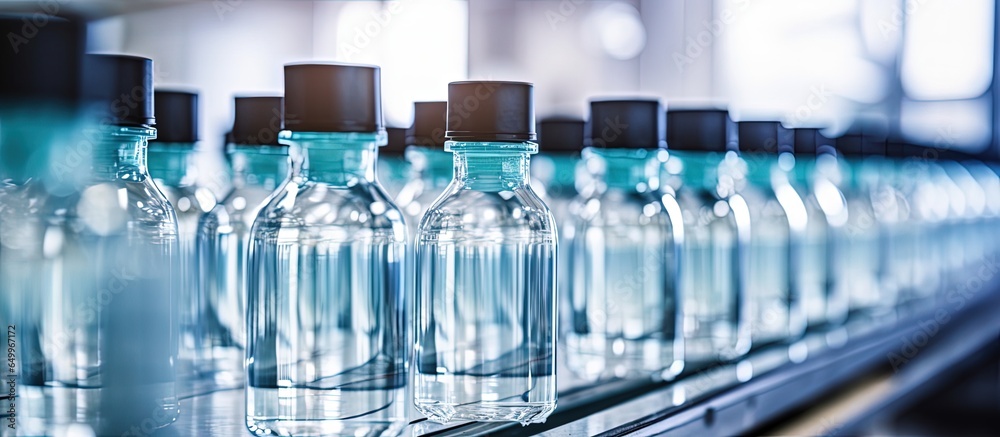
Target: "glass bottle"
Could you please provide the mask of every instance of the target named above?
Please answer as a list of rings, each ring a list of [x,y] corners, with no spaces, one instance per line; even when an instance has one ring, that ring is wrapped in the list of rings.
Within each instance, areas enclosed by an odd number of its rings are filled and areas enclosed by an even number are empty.
[[[447,102],[415,102],[414,107],[414,124],[407,132],[405,142],[410,145],[406,148],[406,158],[412,173],[410,180],[405,184],[396,197],[396,203],[404,215],[407,225],[409,237],[415,238],[422,218],[428,209],[450,183],[453,177],[453,163],[452,154],[444,150],[445,119],[447,111]]]
[[[696,365],[734,359],[745,354],[751,347],[750,327],[745,284],[740,275],[741,231],[744,235],[747,221],[746,203],[726,180],[719,180],[719,168],[726,156],[728,144],[735,127],[725,110],[701,109],[667,111],[669,157],[661,169],[663,182],[675,190],[684,221],[684,238],[682,247],[681,282],[685,353],[685,361]]]
[[[407,424],[407,342],[404,309],[405,224],[402,215],[375,178],[377,149],[386,142],[382,121],[378,67],[338,64],[294,64],[285,66],[285,129],[278,137],[301,154],[301,163],[260,210],[252,227],[248,274],[246,370],[247,374],[246,423],[251,433],[262,435],[344,434],[349,435],[395,435]]]
[[[198,222],[201,216],[215,205],[215,199],[210,190],[198,187],[198,165],[196,145],[198,140],[198,94],[190,92],[155,90],[154,95],[154,105],[157,118],[157,137],[151,140],[147,149],[147,168],[157,186],[174,208],[178,222],[181,270],[178,305],[179,330],[178,375],[186,386],[205,372],[197,361],[196,353],[200,342],[198,328],[199,319],[197,269],[195,246]]]
[[[730,171],[726,174],[736,181],[737,190],[746,201],[750,216],[750,239],[743,258],[743,276],[747,282],[747,293],[751,316],[751,334],[754,346],[798,338],[805,330],[805,320],[801,304],[800,275],[807,267],[798,265],[801,240],[806,230],[808,217],[804,202],[789,184],[787,172],[791,167],[779,167],[778,152],[792,145],[783,135],[786,131],[778,122],[756,121],[743,121],[738,123],[740,160],[728,160]]]
[[[388,144],[380,148],[377,172],[377,177],[387,193],[393,198],[397,197],[401,190],[409,181],[411,172],[410,163],[405,154],[408,145],[406,128],[388,127],[386,131]]]
[[[46,368],[43,386],[24,387],[30,402],[39,402],[30,409],[45,423],[59,425],[82,422],[92,426],[100,436],[160,428],[173,422],[178,414],[174,367],[177,344],[175,309],[180,273],[176,213],[150,177],[146,165],[147,142],[157,134],[153,126],[152,60],[143,58],[114,55],[89,55],[85,73],[86,90],[93,102],[94,117],[101,118],[83,132],[83,138],[54,160],[55,178],[76,183],[76,191],[56,195],[46,213],[44,278],[48,278],[39,303],[44,310],[40,333]],[[119,110],[124,103],[132,110]]]
[[[532,84],[515,82],[473,81],[450,83],[445,150],[453,152],[455,178],[424,216],[416,240],[417,323],[415,361],[415,408],[431,420],[441,422],[461,420],[543,422],[556,407],[556,338],[557,315],[555,306],[557,237],[555,225],[548,208],[529,186],[529,155],[536,152]]]
[[[288,147],[277,142],[282,122],[282,97],[236,97],[235,102],[235,121],[226,148],[227,162],[231,176],[232,188],[213,209],[202,217],[198,225],[196,252],[199,265],[199,293],[196,300],[198,318],[196,351],[202,372],[207,374],[214,387],[237,387],[244,383],[243,364],[246,341],[244,334],[245,329],[247,265],[251,228],[260,209],[268,198],[288,176]]]
[[[684,231],[680,209],[672,193],[659,191],[659,169],[665,145],[665,112],[656,100],[591,101],[591,147],[584,149],[584,164],[594,180],[596,191],[579,201],[583,206],[573,226],[575,231],[571,256],[574,264],[570,298],[573,319],[567,341],[567,364],[579,376],[590,380],[612,377],[646,377],[653,375],[670,379],[683,369],[684,349],[680,318],[679,285],[680,281],[679,254]]]
[[[843,323],[847,319],[849,308],[849,296],[845,293],[846,289],[837,285],[840,279],[836,273],[835,260],[840,256],[836,236],[840,235],[847,220],[847,212],[844,197],[831,179],[830,173],[822,168],[829,165],[828,159],[833,159],[832,164],[836,165],[836,159],[829,154],[832,150],[831,141],[815,128],[795,128],[793,132],[794,156],[788,157],[783,153],[778,162],[785,170],[790,164],[791,170],[786,170],[789,182],[803,201],[807,219],[806,225],[800,234],[801,242],[792,255],[793,270],[798,277],[801,302],[808,326],[834,326]]]
[[[45,252],[44,214],[51,202],[47,184],[54,182],[55,173],[49,164],[75,144],[81,123],[79,110],[86,29],[86,23],[48,16],[44,31],[37,33],[28,44],[0,44],[0,186],[0,319],[5,333],[3,366],[0,377],[3,394],[0,436],[53,434],[52,422],[39,401],[30,401],[29,392],[38,393],[45,384],[46,357],[42,352],[43,301],[41,294],[46,290],[43,264]],[[33,17],[29,14],[0,14],[0,35],[21,35],[24,27]],[[15,408],[13,419],[7,415],[11,406]],[[15,390],[15,397],[7,398],[9,390]]]
[[[557,225],[560,249],[557,257],[558,285],[558,304],[561,335],[570,331],[568,322],[572,320],[571,305],[570,301],[573,269],[571,257],[572,251],[571,247],[575,232],[572,217],[579,212],[581,204],[575,202],[578,196],[576,185],[578,180],[582,186],[588,185],[582,174],[578,174],[586,134],[584,121],[571,118],[554,117],[545,119],[538,123],[538,132],[540,153],[533,158],[531,164],[532,187],[549,207]]]

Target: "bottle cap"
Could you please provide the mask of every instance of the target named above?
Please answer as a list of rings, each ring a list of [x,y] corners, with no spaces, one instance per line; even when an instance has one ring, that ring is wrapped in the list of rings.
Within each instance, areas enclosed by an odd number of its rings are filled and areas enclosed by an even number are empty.
[[[154,112],[157,117],[157,137],[154,141],[162,143],[192,143],[198,141],[198,94],[192,92],[156,90],[154,94]]]
[[[53,102],[66,105],[77,105],[81,96],[81,81],[86,41],[86,26],[84,22],[49,15],[33,14],[0,14],[0,33],[3,37],[3,42],[0,46],[0,105],[14,104],[18,105],[31,102]]]
[[[403,156],[406,148],[408,144],[407,139],[408,128],[390,127],[386,129],[388,139],[387,140],[387,144],[381,147],[379,151],[379,154],[387,156]]]
[[[859,157],[866,156],[885,156],[887,145],[887,135],[886,130],[878,126],[870,125],[861,125],[853,128],[843,135],[836,139],[836,148],[842,155]]]
[[[798,155],[811,156],[822,154],[835,154],[834,141],[823,135],[820,129],[816,128],[795,128],[791,129],[794,143],[794,153]]]
[[[542,120],[539,124],[538,132],[541,151],[546,153],[550,152],[561,153],[579,153],[583,148],[585,143],[586,131],[586,125],[585,121],[573,118],[557,117],[551,117]]]
[[[486,81],[464,81],[449,83],[447,130],[445,136],[447,140],[472,142],[481,141],[516,142],[533,141],[536,137],[534,129],[533,84],[520,82]]]
[[[285,128],[293,131],[306,132],[376,132],[383,129],[380,88],[380,67],[361,65],[326,63],[324,64],[291,64],[284,67],[285,96],[284,106]]]
[[[282,97],[235,97],[234,122],[230,136],[232,143],[247,145],[281,145],[278,140],[278,134],[282,129],[282,107],[283,101]]]
[[[650,149],[667,147],[666,140],[666,120],[663,107],[658,100],[602,100],[590,102],[591,113],[590,118],[591,131],[590,139],[592,147]]]
[[[737,123],[738,139],[738,149],[744,153],[759,153],[774,154],[793,151],[794,147],[792,133],[781,126],[780,122],[772,121],[742,121]]]
[[[668,129],[667,136],[668,148],[675,150],[711,152],[727,152],[729,141],[735,127],[726,110],[708,109],[667,110]]]
[[[447,115],[447,102],[414,102],[414,121],[413,125],[407,132],[406,144],[415,145],[436,148],[440,148],[444,147]]]
[[[84,67],[85,95],[96,117],[108,118],[111,124],[138,126],[151,126],[155,124],[154,113],[153,64],[151,59],[141,57],[121,55],[87,55]]]

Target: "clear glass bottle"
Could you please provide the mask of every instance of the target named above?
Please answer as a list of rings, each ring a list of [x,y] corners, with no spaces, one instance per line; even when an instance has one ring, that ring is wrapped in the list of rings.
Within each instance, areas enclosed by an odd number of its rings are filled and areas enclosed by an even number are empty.
[[[149,142],[147,150],[147,168],[157,186],[174,208],[178,222],[181,270],[178,306],[179,330],[178,375],[186,387],[195,381],[206,370],[200,368],[196,355],[199,348],[199,318],[197,269],[195,243],[199,218],[214,206],[215,198],[209,189],[198,187],[198,165],[196,145],[198,140],[198,94],[190,92],[155,90],[154,95],[155,113],[157,117],[157,138]]]
[[[175,304],[180,273],[176,216],[171,205],[153,182],[146,168],[146,142],[157,134],[153,125],[152,61],[144,58],[112,55],[90,55],[86,70],[86,88],[101,119],[83,132],[83,138],[68,149],[68,153],[55,158],[56,179],[71,180],[78,184],[75,191],[54,196],[47,211],[44,247],[44,284],[40,305],[45,309],[39,329],[46,370],[43,385],[24,387],[33,419],[55,427],[79,422],[91,425],[99,435],[127,433],[138,427],[151,430],[173,423],[179,413],[175,386],[176,334]],[[134,103],[132,111],[114,111],[124,94]]]
[[[550,209],[557,225],[560,249],[557,258],[558,283],[560,334],[566,334],[572,329],[569,323],[572,319],[571,304],[569,299],[571,295],[573,265],[571,257],[575,230],[572,218],[580,211],[580,204],[575,200],[578,198],[577,181],[583,186],[585,190],[590,190],[587,178],[582,175],[581,162],[581,153],[586,138],[585,121],[571,118],[553,117],[545,119],[538,123],[538,131],[540,153],[532,159],[531,166],[532,186]]]
[[[407,128],[400,128],[390,127],[386,129],[388,141],[386,145],[380,148],[380,155],[377,166],[377,177],[387,193],[393,198],[397,197],[401,189],[409,182],[411,173],[410,162],[406,157],[407,141]]]
[[[29,402],[28,391],[38,392],[45,384],[46,363],[40,331],[44,323],[42,297],[46,281],[44,266],[44,214],[51,202],[46,183],[54,181],[54,173],[48,164],[76,143],[81,121],[79,112],[81,68],[83,64],[86,29],[86,23],[48,16],[44,30],[33,37],[30,44],[6,44],[0,47],[0,126],[0,315],[5,333],[2,377],[3,397],[1,436],[52,434],[51,422],[39,402]],[[0,35],[20,35],[31,14],[0,14]],[[16,410],[12,424],[7,415],[11,406]],[[16,397],[7,398],[9,390],[15,391]]]
[[[734,125],[725,110],[701,109],[667,111],[669,157],[661,169],[663,182],[674,190],[683,215],[684,237],[682,249],[681,282],[685,353],[684,358],[687,363],[699,365],[738,358],[748,352],[751,346],[749,308],[746,304],[746,286],[740,275],[741,230],[745,230],[747,213],[745,203],[731,184],[719,179],[719,167],[723,162]]]
[[[538,151],[535,142],[532,85],[514,82],[470,81],[449,84],[447,148],[454,156],[454,180],[424,216],[416,239],[417,323],[415,361],[415,408],[431,420],[442,422],[461,420],[543,422],[556,407],[556,276],[557,234],[549,209],[529,186],[529,155]]]
[[[837,261],[844,264],[839,274],[846,279],[842,285],[850,295],[850,307],[852,312],[880,313],[892,307],[886,304],[889,299],[880,286],[882,248],[880,242],[880,231],[872,196],[878,176],[878,161],[870,158],[869,154],[864,153],[864,136],[860,133],[850,133],[836,139],[836,145],[838,156],[842,157],[841,166],[844,175],[841,189],[847,202],[848,218],[842,237],[844,250]]]
[[[778,152],[792,145],[782,134],[786,130],[777,122],[755,121],[738,122],[740,160],[727,159],[725,165],[728,170],[725,174],[735,182],[736,190],[746,201],[750,217],[750,238],[742,259],[743,276],[747,282],[747,293],[751,316],[751,335],[755,347],[774,342],[795,339],[804,333],[805,323],[799,286],[803,277],[795,274],[805,272],[792,257],[801,248],[800,243],[807,226],[808,217],[804,202],[788,182],[787,168],[779,167]]]
[[[381,115],[378,67],[338,64],[294,64],[285,66],[285,129],[279,137],[301,155],[301,163],[261,208],[252,227],[248,274],[246,370],[247,374],[246,423],[250,432],[260,435],[396,435],[407,425],[407,345],[404,292],[404,278],[406,230],[403,217],[376,179],[377,149],[386,142]]]
[[[410,145],[406,148],[406,157],[412,176],[399,192],[395,199],[406,220],[409,237],[415,238],[422,218],[428,209],[441,194],[453,179],[453,159],[452,154],[444,150],[445,119],[447,111],[447,102],[415,102],[414,107],[414,124],[407,132],[405,142]]]
[[[566,343],[568,366],[580,377],[593,380],[612,377],[648,377],[652,375],[669,379],[683,370],[684,348],[680,317],[680,246],[684,232],[680,208],[672,193],[659,191],[659,169],[665,143],[665,111],[656,100],[591,101],[592,146],[584,150],[584,164],[592,176],[596,189],[589,197],[578,200],[583,206],[573,226],[575,233],[572,246],[573,282],[570,288],[573,319]]]
[[[849,309],[849,297],[837,283],[840,279],[836,273],[835,261],[839,255],[836,237],[846,222],[847,212],[844,198],[829,174],[820,168],[829,165],[828,159],[832,158],[834,166],[837,160],[828,154],[832,152],[831,141],[815,128],[794,128],[794,155],[789,157],[783,154],[779,163],[787,173],[789,182],[803,201],[807,219],[806,227],[800,233],[801,242],[792,255],[794,274],[798,275],[799,291],[804,314],[808,326],[836,326],[846,321]]]
[[[232,188],[211,211],[203,215],[198,225],[196,254],[199,265],[199,293],[195,303],[198,309],[196,353],[198,358],[200,371],[214,387],[237,387],[244,383],[243,360],[244,362],[247,265],[251,227],[265,201],[288,176],[288,147],[277,142],[281,126],[282,97],[236,97],[235,102],[235,119],[233,129],[227,141],[226,150]]]

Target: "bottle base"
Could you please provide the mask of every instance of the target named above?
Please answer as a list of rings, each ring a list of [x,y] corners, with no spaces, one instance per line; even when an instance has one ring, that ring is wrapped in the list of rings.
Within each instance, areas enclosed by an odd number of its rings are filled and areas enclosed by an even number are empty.
[[[400,434],[409,422],[369,422],[334,420],[287,420],[283,419],[246,417],[246,428],[255,436],[327,436],[332,435],[395,436]]]
[[[449,404],[434,402],[424,402],[416,401],[415,405],[417,410],[429,420],[440,423],[445,423],[457,421],[513,422],[518,422],[525,426],[531,423],[543,423],[556,407],[556,402],[536,403],[523,403],[505,404],[501,403],[479,404]]]

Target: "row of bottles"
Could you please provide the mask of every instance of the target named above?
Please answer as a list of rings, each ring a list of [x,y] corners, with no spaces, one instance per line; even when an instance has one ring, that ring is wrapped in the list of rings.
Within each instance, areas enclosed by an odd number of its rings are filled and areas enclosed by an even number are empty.
[[[532,84],[475,80],[449,84],[447,102],[417,102],[412,127],[387,130],[382,121],[379,67],[309,63],[284,66],[284,97],[236,97],[233,129],[225,139],[226,173],[206,174],[198,133],[198,94],[152,89],[152,60],[119,55],[84,55],[82,26],[55,18],[32,45],[3,52],[0,107],[0,316],[16,328],[18,435],[57,433],[82,422],[103,436],[167,426],[180,414],[177,396],[246,386],[246,425],[254,435],[395,435],[407,425],[410,404],[431,420],[544,421],[556,406],[556,356],[576,380],[595,382],[613,378],[675,378],[686,368],[738,359],[756,348],[798,339],[808,330],[836,327],[855,316],[886,324],[907,304],[934,302],[995,252],[1000,205],[999,169],[980,162],[928,159],[926,149],[896,143],[871,127],[833,139],[812,128],[787,128],[774,121],[733,121],[725,109],[666,110],[658,100],[592,100],[588,120],[550,118],[535,125]],[[222,180],[228,191],[218,197],[205,184],[206,177]],[[21,18],[1,16],[0,30],[19,29]]]

